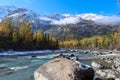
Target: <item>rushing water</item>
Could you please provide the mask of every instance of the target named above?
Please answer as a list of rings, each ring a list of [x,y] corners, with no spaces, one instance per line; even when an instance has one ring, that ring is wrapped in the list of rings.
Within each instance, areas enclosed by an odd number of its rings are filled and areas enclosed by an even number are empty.
[[[0,58],[0,80],[34,80],[33,74],[34,76],[34,71],[41,65],[46,62],[54,58],[53,57],[54,54],[50,53],[50,54],[41,55],[34,58],[28,57],[24,58],[26,57],[22,58],[23,57],[19,58]],[[81,62],[82,62],[89,65],[91,61],[81,60]]]

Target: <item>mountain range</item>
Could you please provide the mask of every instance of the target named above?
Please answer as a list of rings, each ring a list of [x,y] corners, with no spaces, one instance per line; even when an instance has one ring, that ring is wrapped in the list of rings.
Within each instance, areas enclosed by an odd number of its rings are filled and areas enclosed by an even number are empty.
[[[117,26],[119,26],[120,24],[120,16],[112,15],[114,16],[107,16],[96,14],[90,13],[78,14],[74,15],[68,14],[59,14],[45,15],[41,15],[31,10],[24,8],[19,8],[12,6],[0,6],[0,21],[4,20],[4,18],[8,18],[13,17],[13,19],[17,19],[18,18],[22,20],[26,20],[32,24],[32,30],[35,31],[39,29],[41,29],[47,33],[60,39],[61,38],[77,38],[88,37],[96,35],[102,35],[116,31]]]

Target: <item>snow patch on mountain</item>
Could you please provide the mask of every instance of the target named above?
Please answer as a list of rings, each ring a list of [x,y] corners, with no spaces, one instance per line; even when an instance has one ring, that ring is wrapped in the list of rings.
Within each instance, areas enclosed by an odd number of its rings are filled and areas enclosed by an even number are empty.
[[[14,13],[16,14],[13,14],[7,17],[15,17],[21,15],[18,13]]]
[[[18,8],[14,7],[15,6],[0,6],[0,18],[6,17],[5,16],[9,13],[10,13]]]
[[[27,11],[20,13],[21,12],[17,12],[13,14],[6,16],[9,17],[19,17],[25,15],[27,15],[25,16],[32,14],[28,11]]]
[[[109,16],[105,16],[91,13],[87,13],[85,14],[81,14],[76,16],[80,17],[85,20],[91,20],[95,22],[97,24],[111,25],[116,25],[120,24],[120,16],[115,16],[117,15],[113,16],[115,15]]]
[[[73,24],[79,23],[81,20],[79,17],[68,17],[63,19],[57,20],[53,20],[51,23],[51,24],[60,25]]]
[[[65,17],[65,18],[58,20],[51,20],[51,24],[59,25],[72,24],[76,24],[80,22],[82,21],[80,20],[90,20],[96,23],[97,24],[110,25],[116,25],[120,24],[120,16],[105,16],[91,13],[87,13],[85,14],[81,14],[73,15],[67,14],[63,14],[61,15]]]
[[[70,17],[72,15],[68,14],[62,14],[62,16],[66,17]]]
[[[10,17],[24,19],[30,22],[33,22],[31,23],[35,25],[33,26],[39,26],[40,24],[45,25],[61,25],[72,24],[76,24],[81,22],[82,21],[89,20],[95,22],[96,24],[111,25],[116,25],[120,24],[120,16],[107,16],[96,14],[90,13],[78,14],[74,15],[68,14],[61,14],[45,15],[41,15],[37,14],[34,12],[30,10],[23,8],[17,8],[13,6],[0,6],[0,19],[3,19],[6,15],[6,17]]]
[[[96,14],[90,13],[86,13],[84,14],[77,14],[76,16],[86,20],[92,20],[93,21],[97,19],[103,18],[104,16]]]

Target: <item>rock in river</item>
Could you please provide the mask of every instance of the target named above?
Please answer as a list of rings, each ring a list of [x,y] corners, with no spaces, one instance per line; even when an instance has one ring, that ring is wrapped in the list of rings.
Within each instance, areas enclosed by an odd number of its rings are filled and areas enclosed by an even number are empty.
[[[101,64],[94,61],[91,63],[91,65],[92,67],[100,69],[101,69],[105,67]]]
[[[35,80],[93,80],[94,75],[94,71],[91,67],[84,65],[77,61],[73,61],[63,58],[58,58],[53,60],[52,60],[46,63],[41,66],[35,71],[34,76]]]

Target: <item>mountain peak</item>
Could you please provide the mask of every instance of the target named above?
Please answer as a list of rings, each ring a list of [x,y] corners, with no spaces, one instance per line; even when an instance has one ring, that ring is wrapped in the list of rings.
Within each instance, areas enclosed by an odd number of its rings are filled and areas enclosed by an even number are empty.
[[[48,15],[40,15],[36,13],[31,10],[29,10],[25,8],[17,8],[13,6],[0,6],[0,19],[2,19],[6,16],[7,17],[11,17],[15,18],[19,17],[19,18],[28,20],[28,21],[36,24],[36,27],[39,22],[39,24],[48,25],[62,25],[71,24],[75,24],[80,23],[80,22],[85,20],[92,21],[97,24],[112,25],[116,25],[120,24],[120,17],[115,15],[111,16],[106,16],[92,13],[76,14],[77,15],[65,14],[60,14],[56,13],[58,14]]]
[[[94,20],[104,17],[101,15],[90,13],[86,13],[84,14],[78,14],[77,16],[82,18],[86,20]]]

